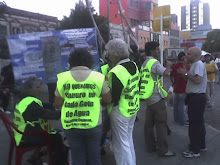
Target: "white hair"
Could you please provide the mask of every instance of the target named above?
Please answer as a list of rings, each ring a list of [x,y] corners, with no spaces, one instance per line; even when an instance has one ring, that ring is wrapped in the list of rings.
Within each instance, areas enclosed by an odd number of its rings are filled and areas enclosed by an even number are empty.
[[[120,59],[124,59],[129,57],[129,53],[127,44],[121,39],[113,39],[109,41],[105,47],[108,52],[108,54],[109,54],[119,57]]]

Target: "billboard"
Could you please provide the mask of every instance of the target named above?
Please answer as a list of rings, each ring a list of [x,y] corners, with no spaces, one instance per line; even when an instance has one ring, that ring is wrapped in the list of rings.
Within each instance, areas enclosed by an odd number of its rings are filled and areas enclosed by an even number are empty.
[[[178,59],[178,54],[181,52],[185,52],[185,49],[183,48],[169,48],[168,50],[167,59],[176,60]]]
[[[170,9],[170,5],[166,5],[164,6],[154,7],[154,8],[153,12],[154,16],[153,28],[154,32],[160,32],[160,19],[157,19],[161,17],[162,14],[163,17],[167,17],[168,18],[163,18],[163,31],[169,31],[171,27],[171,20]]]
[[[9,48],[11,61],[12,63],[15,79],[16,85],[21,85],[27,78],[32,76],[36,76],[42,79],[46,83],[53,83],[57,81],[57,74],[61,72],[69,70],[68,61],[68,57],[71,51],[75,50],[77,48],[85,48],[93,55],[95,64],[93,70],[99,70],[99,57],[97,45],[97,37],[95,28],[85,28],[83,29],[75,29],[56,31],[52,31],[31,33],[21,34],[17,35],[7,36],[7,40]]]

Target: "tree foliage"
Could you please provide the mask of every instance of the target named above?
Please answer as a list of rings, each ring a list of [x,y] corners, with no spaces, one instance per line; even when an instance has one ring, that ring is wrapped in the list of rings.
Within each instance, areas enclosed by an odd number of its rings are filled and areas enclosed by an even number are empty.
[[[57,29],[66,29],[85,28],[89,28],[94,27],[89,11],[84,3],[80,0],[75,6],[75,9],[72,9],[69,17],[66,17],[66,16],[61,20],[60,27]],[[107,19],[104,17],[100,16],[96,14],[93,14],[93,16],[101,34],[105,42],[109,41],[108,40],[108,28]],[[95,12],[94,8],[91,8],[93,13]]]
[[[208,33],[207,36],[207,37],[204,44],[202,46],[202,50],[212,53],[215,52],[220,52],[220,29],[216,29],[218,30],[214,30]]]
[[[6,11],[8,7],[7,4],[3,1],[4,2],[0,2],[0,16],[2,16]]]

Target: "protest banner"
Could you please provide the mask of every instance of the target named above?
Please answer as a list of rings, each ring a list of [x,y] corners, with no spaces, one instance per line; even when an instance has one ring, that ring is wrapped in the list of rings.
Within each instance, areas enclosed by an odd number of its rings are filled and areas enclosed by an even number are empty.
[[[97,37],[95,28],[85,28],[81,29],[75,29],[56,31],[51,31],[31,33],[21,34],[17,35],[7,36],[7,40],[9,48],[10,56],[13,68],[15,79],[16,84],[19,85],[23,83],[27,78],[32,76],[36,76],[42,79],[46,83],[55,83],[57,80],[57,74],[61,72],[69,70],[68,61],[68,57],[71,51],[75,50],[77,48],[82,48],[86,49],[91,53],[94,58],[95,65],[93,69],[97,71],[100,68],[99,63],[99,57],[97,43]]]

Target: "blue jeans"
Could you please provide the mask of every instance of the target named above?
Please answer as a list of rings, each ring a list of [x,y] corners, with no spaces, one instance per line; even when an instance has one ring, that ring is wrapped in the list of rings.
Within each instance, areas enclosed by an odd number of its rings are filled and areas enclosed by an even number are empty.
[[[73,165],[101,165],[101,161],[100,146],[102,130],[102,126],[101,125],[91,129],[75,129],[65,130],[65,133],[69,143],[71,152],[72,164]]]
[[[175,93],[174,96],[174,107],[173,111],[174,119],[175,122],[181,125],[185,125],[186,123],[186,117],[185,108],[186,110],[185,105],[185,100],[186,94],[184,93]]]

